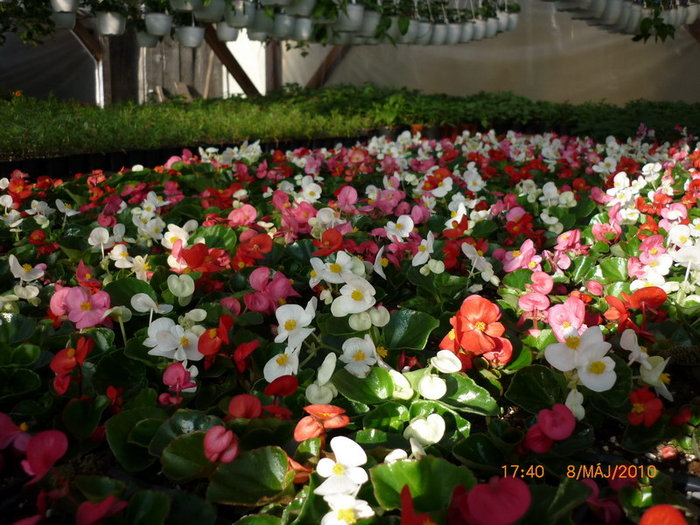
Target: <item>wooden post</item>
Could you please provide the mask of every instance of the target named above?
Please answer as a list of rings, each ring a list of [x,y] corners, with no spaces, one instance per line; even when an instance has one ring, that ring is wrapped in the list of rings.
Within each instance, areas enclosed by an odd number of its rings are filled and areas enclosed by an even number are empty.
[[[280,41],[275,40],[267,42],[265,51],[266,65],[266,93],[280,89],[282,86],[282,54]]]
[[[323,86],[330,77],[333,72],[342,61],[350,50],[350,46],[341,46],[337,45],[332,48],[311,78],[308,82],[306,87],[311,88],[318,88]]]
[[[215,30],[211,24],[207,24],[205,32],[205,40],[209,46],[243,90],[247,96],[259,96],[260,93],[239,63],[232,54],[224,42],[219,41]]]

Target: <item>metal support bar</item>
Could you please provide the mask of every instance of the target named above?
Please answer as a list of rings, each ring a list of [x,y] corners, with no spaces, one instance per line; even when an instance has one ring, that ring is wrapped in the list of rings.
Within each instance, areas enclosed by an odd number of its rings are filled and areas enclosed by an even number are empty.
[[[280,89],[282,86],[282,54],[280,41],[272,40],[267,43],[265,52],[266,64],[266,93]]]
[[[335,45],[329,52],[307,84],[307,88],[318,88],[323,86],[327,81],[335,70],[345,57],[349,51],[351,46],[343,46]]]

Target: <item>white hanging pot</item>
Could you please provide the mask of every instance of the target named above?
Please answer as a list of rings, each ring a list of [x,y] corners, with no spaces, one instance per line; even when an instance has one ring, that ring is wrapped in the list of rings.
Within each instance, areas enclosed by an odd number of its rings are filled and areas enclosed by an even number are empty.
[[[245,0],[238,0],[233,3],[233,7],[227,6],[224,14],[226,22],[229,26],[236,28],[242,28],[250,25],[253,21],[255,14],[255,9],[253,3]]]
[[[689,4],[686,8],[687,12],[687,16],[685,22],[688,25],[692,24],[697,19],[700,12],[700,4]]]
[[[592,4],[593,0],[576,0],[571,4],[571,8],[566,10],[574,13],[573,18],[579,19],[589,10]]]
[[[200,6],[200,8],[194,9],[193,13],[196,20],[203,23],[215,23],[223,20],[226,6],[224,0],[211,0],[209,4]]]
[[[76,13],[72,12],[52,12],[50,16],[51,20],[53,21],[56,28],[61,29],[67,29],[71,30],[74,28],[76,21]]]
[[[453,45],[458,44],[461,36],[462,24],[460,23],[451,23],[447,25],[447,31],[445,40],[444,45]]]
[[[366,41],[369,40],[365,37],[360,36],[355,34],[353,34],[351,40],[351,45],[365,45],[369,42]]]
[[[631,15],[632,11],[632,3],[628,1],[624,1],[622,7],[620,16],[615,24],[610,27],[610,32],[620,33],[624,32],[625,27],[626,27]]]
[[[397,40],[400,34],[399,27],[399,16],[391,16],[390,18],[391,22],[389,26],[386,31],[386,37],[390,38],[395,41]]]
[[[360,27],[357,32],[358,36],[368,37],[370,38],[375,36],[377,28],[379,24],[381,19],[381,15],[379,12],[371,10],[365,10],[363,16],[362,25],[361,23]]]
[[[638,31],[643,14],[643,10],[641,6],[637,4],[632,5],[632,9],[628,23],[624,31],[627,34],[634,34]]]
[[[605,8],[601,17],[601,21],[602,25],[609,26],[615,25],[620,17],[622,13],[623,7],[623,0],[608,0]]]
[[[402,44],[411,44],[415,42],[418,31],[418,21],[411,19],[408,26],[406,33],[402,35],[400,33],[398,38],[398,42]]]
[[[676,8],[678,12],[678,26],[688,24],[687,20],[689,12],[687,6],[679,6]]]
[[[175,39],[184,47],[191,48],[195,48],[200,46],[204,39],[204,35],[205,31],[203,27],[195,26],[183,26],[175,28]]]
[[[316,0],[297,0],[285,8],[285,12],[290,15],[301,17],[310,17],[311,14],[316,4]]]
[[[123,34],[126,28],[126,19],[122,14],[114,12],[96,12],[98,30],[101,35],[106,36],[115,36]]]
[[[348,32],[336,32],[331,36],[330,42],[335,45],[351,45],[352,41],[353,34]]]
[[[510,12],[512,13],[508,13],[508,18],[507,31],[512,31],[516,29],[518,25],[519,19],[519,13],[517,12]]]
[[[260,0],[260,4],[264,7],[284,7],[290,5],[292,2],[292,0]]]
[[[136,37],[137,43],[139,47],[148,48],[153,48],[157,46],[158,40],[158,36],[152,34],[144,31],[138,31]]]
[[[280,13],[276,14],[274,19],[272,36],[277,39],[281,40],[285,40],[291,37],[293,33],[295,24],[295,19],[291,15]]]
[[[486,22],[482,19],[477,19],[474,23],[474,28],[473,33],[472,40],[477,41],[483,39],[485,34],[486,28]]]
[[[500,32],[503,32],[507,30],[508,20],[508,13],[504,11],[498,11],[497,14],[498,29],[496,29]]]
[[[77,12],[79,2],[76,0],[51,0],[51,6],[53,11],[58,13],[71,12]]]
[[[346,11],[340,10],[338,12],[338,17],[336,22],[333,27],[336,31],[343,32],[354,32],[358,30],[362,24],[364,16],[364,5],[351,3],[346,5]]]
[[[473,36],[474,30],[474,24],[470,21],[461,23],[460,42],[463,43],[467,43],[471,41]]]
[[[201,7],[202,5],[202,0],[170,0],[170,4],[171,8],[175,11],[190,12]]]
[[[268,33],[264,32],[254,31],[250,31],[252,30],[248,29],[247,34],[248,39],[252,41],[260,41],[262,42],[266,40],[268,36]]]
[[[308,41],[311,39],[313,32],[313,22],[311,18],[305,17],[297,17],[295,20],[294,33],[293,31],[292,39],[299,42]]]
[[[433,28],[433,32],[430,41],[430,45],[443,45],[447,37],[447,24],[434,24]]]
[[[431,40],[433,29],[433,24],[428,21],[419,21],[417,25],[417,31],[415,41],[416,44],[421,45],[428,45]]]
[[[487,18],[486,21],[484,38],[491,38],[495,36],[498,31],[498,18]]]
[[[262,33],[271,34],[274,30],[274,19],[269,16],[264,9],[260,8],[256,8],[254,12],[254,18],[249,28],[249,33]]]
[[[216,23],[216,31],[218,40],[224,42],[231,42],[236,40],[238,36],[239,32],[238,28],[235,28],[229,25],[224,21]]]
[[[156,36],[164,36],[170,34],[173,18],[171,15],[164,13],[148,13],[144,15],[144,19],[147,32]]]

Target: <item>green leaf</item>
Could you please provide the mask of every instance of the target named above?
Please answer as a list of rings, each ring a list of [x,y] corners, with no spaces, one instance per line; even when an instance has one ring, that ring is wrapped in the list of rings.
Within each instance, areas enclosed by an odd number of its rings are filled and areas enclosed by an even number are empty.
[[[498,230],[498,226],[495,221],[485,220],[479,222],[475,225],[473,229],[472,236],[477,239],[483,239],[488,238],[494,233]]]
[[[128,442],[144,447],[148,448],[149,445],[158,429],[160,428],[163,423],[163,419],[154,419],[150,418],[139,421],[134,427],[130,433],[128,438]]]
[[[627,280],[627,259],[622,257],[608,257],[600,261],[600,265],[605,282],[605,283],[609,283],[623,281]]]
[[[279,517],[261,514],[259,515],[252,515],[246,516],[235,522],[236,525],[282,525],[283,521]]]
[[[0,368],[0,400],[23,396],[30,392],[39,389],[41,385],[41,380],[37,374],[33,371],[21,368],[20,369]]]
[[[522,339],[523,343],[540,351],[544,351],[548,345],[558,342],[555,335],[554,336],[553,330],[549,328],[541,329],[537,337],[529,334]]]
[[[556,489],[547,485],[530,485],[532,504],[521,521],[528,524],[543,523],[557,523],[560,519],[569,515],[573,509],[584,503],[591,490],[584,484],[576,480],[567,478],[562,480]]]
[[[501,471],[501,467],[506,461],[503,453],[487,434],[476,433],[471,435],[467,438],[455,444],[452,451],[455,456],[466,465],[473,468],[484,469],[493,473],[497,473]]]
[[[450,374],[445,378],[447,385],[447,392],[440,400],[460,411],[469,412],[485,415],[496,415],[498,412],[498,405],[495,399],[491,396],[487,390],[476,384],[474,380],[465,375],[457,374]]]
[[[144,293],[151,297],[154,301],[158,300],[155,292],[147,282],[131,277],[122,279],[118,279],[107,284],[104,289],[110,296],[112,306],[126,306],[131,308],[131,298],[138,293]]]
[[[127,522],[132,525],[158,525],[163,524],[170,510],[170,499],[165,493],[148,490],[144,490],[136,493],[129,501],[128,510]]]
[[[528,269],[519,269],[509,273],[503,278],[503,282],[505,285],[518,290],[525,290],[525,285],[531,282],[531,276],[533,272]]]
[[[218,248],[230,251],[234,249],[237,243],[237,237],[233,229],[224,225],[213,225],[215,226],[200,227],[192,236],[193,239],[200,237],[204,238],[206,246],[210,248]]]
[[[388,402],[379,406],[375,409],[366,414],[363,418],[363,427],[368,428],[374,428],[390,432],[393,431],[397,432],[402,430],[405,422],[409,421],[409,410],[404,406],[396,402]]]
[[[0,342],[15,345],[23,342],[29,339],[37,330],[37,323],[32,319],[19,314],[12,314],[12,318],[9,322],[5,320],[0,326]]]
[[[596,265],[596,260],[594,257],[586,256],[581,256],[574,259],[574,266],[572,274],[572,280],[576,283],[583,283],[589,279]]]
[[[384,338],[386,347],[391,350],[409,349],[416,350],[423,350],[432,331],[439,326],[439,321],[430,315],[423,312],[411,310],[400,310],[392,313],[389,323],[383,329]]]
[[[544,408],[551,408],[554,404],[563,402],[564,398],[565,382],[563,376],[542,365],[532,365],[516,372],[505,395],[512,402],[530,412],[535,413]]]
[[[381,464],[370,469],[370,475],[376,499],[383,508],[389,510],[401,508],[400,494],[404,486],[409,486],[416,510],[420,512],[432,512],[448,508],[451,500],[453,491],[458,485],[462,485],[469,489],[476,483],[476,479],[468,468],[454,465],[444,459],[433,456],[426,456],[417,461],[401,461],[389,464]]]
[[[126,485],[122,482],[111,478],[99,476],[78,476],[75,480],[73,484],[89,501],[98,502],[103,500],[110,495],[120,496],[125,489]]]
[[[7,344],[0,344],[0,367],[28,367],[35,363],[39,358],[41,351],[40,347],[32,344],[23,344],[15,346],[11,346]]]
[[[568,456],[585,450],[589,448],[593,445],[595,438],[593,427],[586,423],[578,422],[573,434],[567,439],[555,442],[551,452],[563,456]]]
[[[643,425],[629,425],[625,431],[621,443],[623,448],[628,451],[637,454],[643,454],[650,451],[663,442],[668,432],[667,428],[661,419],[649,428]]]
[[[320,330],[324,335],[347,336],[356,336],[360,333],[351,328],[348,321],[349,317],[348,316],[341,318],[336,317],[330,314],[319,314],[315,319]]]
[[[154,436],[148,447],[151,454],[155,456],[160,456],[168,444],[178,436],[202,430],[206,431],[214,426],[223,425],[221,418],[198,411],[186,409],[179,409],[169,418],[162,424]]]
[[[166,525],[178,525],[192,523],[197,523],[197,525],[214,525],[217,518],[217,514],[214,506],[194,494],[190,492],[179,490],[174,490],[166,492],[170,498],[170,512],[166,520]]]
[[[164,474],[173,480],[182,481],[206,477],[214,470],[216,464],[209,461],[204,454],[204,440],[206,433],[205,431],[197,431],[192,433],[181,435],[171,441],[164,450],[161,459]]]
[[[105,396],[100,395],[93,399],[77,399],[65,406],[62,415],[63,422],[69,432],[80,439],[84,439],[89,437],[98,425],[104,411],[110,404],[109,399]]]
[[[166,418],[166,412],[156,407],[142,407],[122,411],[108,420],[105,425],[107,441],[117,461],[128,471],[132,472],[142,470],[154,462],[155,458],[148,453],[147,449],[128,442],[129,434],[139,421],[150,418]]]
[[[287,455],[280,447],[263,447],[239,455],[234,462],[219,465],[212,476],[207,492],[207,499],[213,502],[232,505],[258,506],[289,499],[289,489],[293,488],[294,471],[289,468]]]
[[[377,404],[390,399],[393,393],[393,382],[388,371],[378,367],[374,367],[366,378],[359,378],[351,374],[346,369],[340,369],[335,372],[332,378],[332,382],[341,394],[351,400],[367,404]]]

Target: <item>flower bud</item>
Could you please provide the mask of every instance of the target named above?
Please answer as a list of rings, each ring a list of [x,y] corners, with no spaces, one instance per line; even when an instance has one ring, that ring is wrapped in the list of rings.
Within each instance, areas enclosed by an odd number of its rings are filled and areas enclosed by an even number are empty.
[[[424,418],[417,418],[410,423],[405,430],[403,435],[405,439],[415,438],[420,445],[428,445],[436,443],[440,441],[444,435],[446,423],[440,414],[434,413]]]
[[[377,327],[384,327],[389,323],[390,319],[390,314],[388,310],[383,306],[377,306],[379,307],[369,309],[369,315],[371,319],[372,324]]]
[[[364,331],[369,330],[372,326],[372,321],[369,313],[365,312],[360,312],[362,313],[351,314],[348,320],[348,322],[351,328],[356,331]]]
[[[393,398],[407,400],[414,396],[414,392],[408,380],[405,376],[399,372],[395,370],[391,369],[389,372],[391,378],[394,386],[393,393]]]
[[[195,288],[194,280],[189,275],[185,274],[177,275],[172,274],[168,277],[167,282],[168,288],[173,295],[179,298],[184,298],[193,295]]]
[[[430,259],[427,264],[427,265],[432,273],[439,274],[443,273],[445,270],[445,266],[443,261],[432,259]]]
[[[438,376],[430,374],[427,374],[421,378],[418,384],[418,390],[421,396],[430,400],[436,400],[441,398],[446,394],[447,388],[446,382]]]
[[[435,357],[430,360],[432,366],[442,373],[454,373],[462,370],[462,364],[458,357],[452,352],[448,350],[440,350]]]

